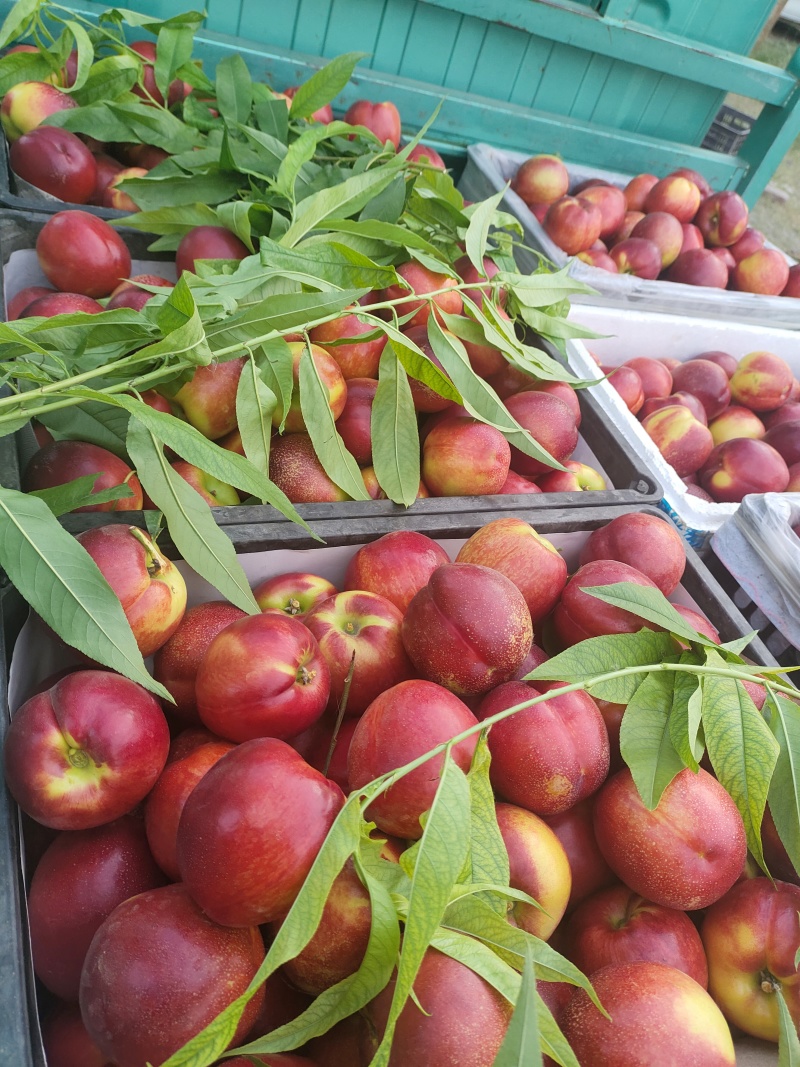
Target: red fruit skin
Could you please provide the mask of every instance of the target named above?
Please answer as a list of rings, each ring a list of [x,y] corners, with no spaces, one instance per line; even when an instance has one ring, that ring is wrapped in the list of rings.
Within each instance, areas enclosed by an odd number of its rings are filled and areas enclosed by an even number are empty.
[[[703,360],[717,364],[724,370],[729,380],[737,370],[738,366],[738,362],[735,357],[725,352],[717,350],[704,352],[692,357],[692,360]]]
[[[591,976],[594,989],[610,1018],[604,1017],[582,990],[576,990],[559,1018],[562,1031],[582,1067],[652,1067],[670,1064],[698,1067],[734,1067],[736,1060],[731,1034],[721,1013],[704,989],[682,972],[660,963],[636,962],[607,966]]]
[[[631,414],[637,415],[645,403],[645,394],[641,378],[635,368],[623,365],[611,371],[608,376],[608,382],[621,396]]]
[[[679,584],[685,570],[686,554],[683,540],[677,529],[670,523],[651,515],[631,513],[616,518],[606,525],[591,533],[582,550],[579,561],[581,566],[596,560],[613,560],[633,566],[655,583],[665,596],[669,596]]]
[[[800,1021],[800,988],[794,958],[800,944],[800,888],[786,882],[755,878],[737,884],[706,913],[700,930],[709,964],[709,989],[729,1021],[749,1034],[777,1043],[779,1035],[779,1010],[774,989],[770,988],[773,982],[779,985],[795,1027]]]
[[[764,855],[768,869],[774,877],[800,886],[800,873],[796,870],[789,857],[785,847],[778,834],[771,811],[768,805],[765,811],[761,830]],[[753,683],[744,683],[749,687]],[[748,687],[748,692],[753,695]]]
[[[28,913],[35,974],[48,989],[64,1000],[77,1002],[82,966],[92,938],[101,924],[118,904],[137,894],[164,884],[166,880],[150,853],[142,820],[138,815],[126,815],[111,823],[86,830],[60,833],[45,851],[31,879],[28,897]]]
[[[131,256],[122,238],[105,220],[89,213],[77,210],[57,212],[43,226],[36,240],[36,250],[39,264],[50,282],[59,290],[75,292],[94,298],[106,296],[124,279],[131,275]]]
[[[369,466],[372,462],[372,443],[371,422],[372,408],[378,384],[374,378],[349,378],[347,385],[347,395],[343,409],[338,419],[336,428],[348,450],[354,457],[360,466]]]
[[[665,279],[677,283],[724,289],[728,286],[729,275],[728,268],[715,254],[713,250],[705,248],[690,248],[682,252],[666,272]]]
[[[330,479],[319,461],[313,444],[308,434],[298,433],[274,438],[270,452],[269,477],[287,496],[292,503],[326,502],[337,502],[352,499]]]
[[[47,318],[62,314],[82,313],[91,314],[97,314],[105,309],[95,300],[82,294],[67,292],[54,292],[43,295],[35,299],[24,308],[24,314],[18,317],[42,317]]]
[[[464,965],[430,947],[423,958],[414,986],[417,999],[423,1011],[409,998],[399,1017],[393,1039],[389,1067],[409,1067],[413,1064],[428,1067],[485,1067],[493,1062],[505,1035],[512,1008],[510,1004],[482,978]],[[364,1009],[372,1031],[363,1051],[367,1064],[377,1048],[387,1020],[394,986],[393,981]]]
[[[287,572],[264,580],[252,590],[261,611],[277,610],[290,617],[302,619],[315,607],[340,591],[325,578],[306,572]]]
[[[454,267],[462,280],[468,283],[474,283],[476,287],[463,290],[463,295],[482,309],[485,298],[485,291],[478,286],[491,280],[499,271],[497,264],[492,260],[485,256],[482,262],[483,274],[478,271],[468,256],[462,256],[455,262]],[[501,307],[505,307],[507,293],[502,288],[498,295],[497,301]]]
[[[344,116],[344,121],[353,125],[361,125],[368,129],[383,143],[390,140],[396,151],[399,147],[401,132],[401,118],[397,107],[391,102],[374,102],[360,99],[350,106]]]
[[[402,626],[403,641],[412,663],[424,678],[437,682],[460,695],[484,693],[511,676],[528,653],[532,642],[532,627],[530,613],[520,590],[504,575],[488,567],[465,563],[443,565],[433,572],[427,586],[418,593],[406,611]]]
[[[719,633],[707,617],[696,611],[690,608],[680,604],[674,604],[674,608],[697,631],[716,643],[720,643],[720,637]]]
[[[330,695],[328,705],[331,710],[339,709],[343,696],[345,683],[355,657],[345,713],[346,717],[359,717],[382,691],[414,676],[414,669],[406,653],[401,636],[402,614],[392,602],[377,594],[364,591],[354,590],[339,593],[311,610],[304,619],[305,624],[317,640],[320,650],[328,665],[331,677]]]
[[[773,447],[762,440],[746,438],[737,438],[725,442],[715,447],[698,473],[699,484],[718,502],[740,502],[748,493],[783,492],[789,483],[789,470],[785,461]]]
[[[195,685],[198,715],[205,726],[221,737],[239,742],[259,737],[293,737],[309,727],[324,711],[330,692],[330,671],[314,637],[299,620],[271,613],[249,616],[232,623],[212,640],[198,668]]]
[[[678,392],[665,397],[645,401],[640,410],[639,417],[642,422],[652,413],[665,407],[678,406],[687,407],[697,421],[706,426],[708,422],[704,406],[696,396],[687,392]]]
[[[415,531],[393,531],[362,547],[351,557],[345,573],[344,588],[367,590],[380,595],[391,601],[402,613],[406,611],[416,593],[426,586],[433,572],[440,566],[450,562],[449,556],[439,544],[425,535]]]
[[[542,492],[539,486],[513,471],[509,471],[507,478],[499,492],[502,495],[531,494],[535,495]]]
[[[169,710],[188,724],[199,725],[201,721],[197,709],[195,686],[196,675],[203,657],[214,638],[231,623],[247,617],[244,611],[225,601],[210,601],[189,608],[184,615],[176,631],[155,655],[153,672],[156,679],[169,690],[176,703]]]
[[[363,1015],[358,1013],[347,1017],[324,1034],[311,1040],[308,1045],[309,1054],[314,1057],[313,1062],[318,1067],[323,1064],[327,1067],[362,1067],[361,1047],[367,1041],[366,1032],[367,1023]]]
[[[645,400],[667,396],[672,392],[673,386],[672,374],[668,368],[657,360],[647,357],[636,357],[627,361],[624,365],[635,370],[642,383]]]
[[[511,447],[500,430],[468,415],[448,417],[430,430],[423,444],[421,473],[423,481],[432,496],[475,496],[492,495],[499,492],[508,476],[511,457]]]
[[[420,680],[408,680],[383,692],[360,718],[352,739],[348,756],[348,776],[351,790],[359,789],[377,777],[401,766],[476,724],[477,719],[459,698],[436,683]],[[419,817],[430,808],[435,795],[445,756],[440,755],[401,778],[389,789],[377,797],[369,807],[368,816],[385,833],[404,838],[417,839],[423,835]],[[476,744],[476,737],[471,737],[452,748],[451,755],[464,772],[469,768]]]
[[[34,455],[24,471],[22,486],[25,492],[50,488],[65,484],[75,478],[91,474],[97,474],[92,493],[125,484],[132,490],[132,496],[101,504],[74,509],[74,513],[140,510],[143,502],[142,489],[137,477],[126,463],[108,450],[86,442],[76,441],[57,441],[40,449]]]
[[[77,1004],[58,1004],[42,1022],[42,1039],[48,1067],[113,1067],[112,1063],[90,1038],[82,1021],[79,1008]]]
[[[464,543],[456,558],[456,563],[470,563],[489,567],[502,573],[514,583],[524,597],[534,624],[549,614],[561,595],[567,579],[567,567],[563,557],[547,539],[538,535],[530,524],[521,519],[510,517],[495,520],[483,526]]]
[[[122,282],[112,293],[106,305],[106,310],[112,310],[122,307],[126,307],[136,310],[140,310],[155,295],[140,287],[136,283],[140,283],[171,288],[175,286],[173,282],[160,276],[147,274],[133,275],[130,280]]]
[[[246,989],[264,958],[264,945],[257,927],[235,930],[222,928],[204,915],[182,884],[152,890],[124,902],[112,913],[97,932],[88,953],[81,980],[80,999],[82,1016],[91,1037],[118,1067],[138,1067],[147,1062],[161,1064]],[[251,1027],[264,999],[260,989],[248,1004],[229,1044],[237,1044]]]
[[[9,146],[9,161],[11,168],[19,177],[45,192],[62,200],[74,203],[86,203],[93,192],[97,181],[97,167],[94,156],[75,134],[57,127],[40,126],[24,134]]]
[[[23,316],[28,306],[40,297],[55,293],[54,288],[43,286],[28,286],[19,291],[6,300],[6,321],[13,321]]]
[[[343,794],[339,787],[312,768],[288,745],[276,739],[262,738],[240,744],[210,768],[187,798],[179,824],[177,840],[178,865],[184,884],[209,917],[223,925],[244,926],[271,921],[285,914],[293,903],[342,804]]]
[[[345,344],[332,344],[341,338],[354,338],[374,331],[374,325],[358,321],[355,308],[353,313],[344,313],[338,318],[315,327],[308,333],[312,343],[324,349],[337,363],[344,377],[348,382],[352,379],[377,379],[380,357],[387,341],[386,335],[370,340]]]
[[[557,381],[534,381],[520,390],[520,392],[532,392],[545,393],[559,397],[570,409],[575,417],[576,427],[580,427],[582,415],[578,394],[569,383]]]
[[[728,247],[736,243],[747,229],[748,209],[740,195],[728,189],[706,197],[700,205],[694,222],[703,233],[707,246]]]
[[[76,671],[62,678],[52,688],[29,699],[18,709],[9,726],[4,749],[6,784],[21,808],[39,822],[60,830],[83,830],[102,825],[128,813],[146,796],[165,764],[169,746],[169,731],[158,701],[139,685],[107,670]]]
[[[696,775],[687,768],[680,772],[666,788],[655,811],[649,812],[640,798],[629,770],[622,770],[608,780],[595,801],[594,824],[597,843],[610,867],[631,889],[655,903],[681,910],[696,910],[707,907],[726,893],[739,877],[744,866],[747,850],[743,823],[734,802],[717,780],[701,768]],[[664,863],[663,856],[669,856],[669,864]]]
[[[617,885],[598,892],[581,903],[564,926],[560,947],[562,952],[588,976],[608,965],[642,961],[658,962],[682,971],[704,988],[708,988],[708,968],[702,941],[695,925],[684,912],[659,906],[642,898],[623,885]]]
[[[673,389],[687,392],[697,396],[705,408],[707,419],[711,421],[723,412],[731,400],[731,392],[727,373],[718,363],[706,360],[698,356],[690,360],[673,370]]]
[[[148,657],[157,651],[177,629],[185,610],[187,596],[185,582],[174,564],[161,555],[147,536],[138,528],[119,525],[109,525],[90,529],[78,535],[77,540],[94,560],[120,601],[143,656]]]
[[[432,298],[432,304],[446,313],[457,315],[462,311],[463,303],[459,290],[451,287],[457,286],[457,280],[450,275],[436,272],[414,261],[410,261],[399,265],[396,269],[396,274],[410,286],[413,296],[409,299],[409,289],[399,283],[388,286],[383,292],[383,300],[401,300],[394,308],[399,316],[416,312],[403,327],[404,331],[427,324],[431,311],[431,302],[426,300],[414,300],[413,294],[420,296],[443,289],[447,290]]]
[[[656,182],[646,194],[642,210],[646,213],[663,211],[673,215],[682,223],[691,223],[696,215],[701,199],[700,190],[694,182],[685,175],[672,174]]]
[[[189,795],[208,770],[220,759],[235,747],[232,743],[214,739],[192,749],[184,755],[173,758],[168,762],[158,780],[146,798],[144,808],[145,827],[150,850],[157,863],[171,881],[180,881],[180,875],[177,857],[177,832],[183,808]]]
[[[557,637],[566,648],[587,638],[606,634],[638,632],[646,623],[640,618],[627,611],[606,604],[583,590],[591,587],[626,582],[657,588],[653,581],[636,569],[626,564],[608,560],[595,560],[581,567],[568,582],[553,615]]]
[[[578,429],[573,413],[565,402],[552,394],[528,390],[509,397],[506,402],[507,409],[522,426],[560,463],[570,458],[578,443]],[[511,446],[511,469],[525,477],[533,477],[550,472],[553,468]]]
[[[544,818],[559,839],[567,855],[572,873],[572,884],[567,910],[567,915],[585,898],[617,882],[616,877],[600,852],[595,838],[593,824],[593,800],[589,798],[579,802],[563,812]]]
[[[193,272],[196,259],[223,259],[242,260],[251,254],[249,249],[233,232],[222,226],[198,226],[191,230],[181,239],[176,254],[176,270],[179,278],[184,271]]]
[[[313,996],[318,995],[357,971],[366,951],[371,927],[371,909],[369,893],[362,883],[350,858],[335,879],[327,898],[319,924],[310,941],[298,955],[284,965],[283,971],[295,987]],[[283,919],[268,924],[269,932],[276,937]]]
[[[545,700],[495,724],[489,732],[489,747],[492,758],[490,772],[493,788],[503,798],[540,816],[551,816],[566,811],[598,789],[609,772],[609,742],[604,722],[594,701],[586,693],[573,693]],[[500,685],[483,699],[477,711],[477,717],[482,721],[505,709],[529,700],[547,690],[541,685],[537,686],[515,681]]]
[[[347,765],[350,744],[358,722],[356,718],[344,719],[339,728],[331,755],[331,744],[337,720],[331,715],[326,715],[301,735],[291,740],[291,744],[308,763],[338,785],[345,793],[349,792],[349,783]]]
[[[574,255],[591,247],[599,237],[603,226],[603,216],[599,208],[595,204],[577,197],[565,196],[555,201],[547,207],[541,223],[545,231],[554,243],[568,255]]]

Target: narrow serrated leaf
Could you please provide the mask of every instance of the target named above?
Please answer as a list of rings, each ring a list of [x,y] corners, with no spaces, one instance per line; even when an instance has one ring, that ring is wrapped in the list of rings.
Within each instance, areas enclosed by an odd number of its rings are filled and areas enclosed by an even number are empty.
[[[273,391],[265,382],[260,369],[258,354],[251,352],[244,365],[237,389],[236,404],[237,423],[246,457],[257,469],[267,475],[269,471],[269,455],[272,430],[272,416],[277,404],[277,399]],[[263,353],[259,359],[264,360]]]
[[[93,560],[77,541],[66,532],[44,502],[31,495],[0,487],[0,564],[18,591],[31,606],[64,641],[98,662],[124,675],[165,699],[170,699],[167,692],[147,671],[120,602]]]
[[[532,952],[527,948],[521,984],[515,1007],[504,1039],[492,1067],[540,1067],[542,1062],[540,1042],[536,993],[536,983]]]
[[[670,735],[669,722],[674,700],[674,673],[652,673],[644,679],[627,705],[620,728],[620,744],[622,757],[629,767],[642,801],[649,810],[655,809],[664,790],[685,765],[673,746]]]
[[[497,820],[495,801],[489,773],[491,760],[486,735],[480,734],[468,776],[471,802],[470,859],[470,873],[472,882],[491,882],[507,886],[509,879],[509,857]],[[494,894],[484,893],[481,898],[502,916],[506,915],[506,903]]]
[[[768,798],[770,811],[780,838],[795,869],[800,871],[800,706],[781,695],[776,696],[768,687],[767,707],[770,713],[770,727],[779,745],[779,753],[773,774]]]
[[[774,994],[777,998],[778,1006],[779,1031],[778,1046],[778,1067],[800,1067],[800,1039],[798,1035],[797,1027],[789,1011],[780,983],[778,983]]]
[[[120,484],[93,492],[94,485],[100,476],[99,472],[79,477],[71,481],[51,488],[29,491],[29,495],[36,496],[44,501],[56,517],[71,512],[80,507],[92,506],[132,497],[133,493],[128,484]]]
[[[584,592],[613,606],[618,607],[687,641],[694,642],[713,648],[717,647],[715,642],[700,634],[678,613],[674,607],[658,589],[639,585],[629,582],[622,582],[594,587],[581,587]]]
[[[420,453],[417,415],[406,373],[389,340],[381,354],[379,368],[379,381],[371,410],[372,461],[378,483],[390,499],[396,503],[409,507],[417,497],[420,481]]]
[[[228,122],[234,124],[247,122],[252,105],[252,88],[250,74],[244,59],[237,52],[224,57],[216,67],[216,94],[218,108],[222,117]]]
[[[467,254],[471,262],[481,276],[485,277],[483,261],[486,252],[489,229],[492,224],[495,212],[506,192],[505,186],[492,196],[478,203],[472,211],[468,228],[464,240]]]
[[[129,454],[144,488],[156,506],[163,512],[174,544],[188,564],[227,599],[250,614],[258,614],[260,610],[230,540],[215,522],[208,505],[200,496],[166,461],[161,443],[137,416],[130,420],[127,442]]]

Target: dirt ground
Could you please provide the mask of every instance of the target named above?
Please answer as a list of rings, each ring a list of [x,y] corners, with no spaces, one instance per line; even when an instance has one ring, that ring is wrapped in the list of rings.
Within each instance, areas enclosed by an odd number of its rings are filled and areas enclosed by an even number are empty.
[[[751,224],[765,233],[769,240],[795,258],[800,260],[800,137],[798,137],[775,173],[768,187],[751,212]],[[753,52],[753,58],[775,66],[785,67],[800,43],[798,34],[779,25],[766,39],[758,44]],[[730,94],[728,100],[732,106],[748,114],[757,115],[761,106],[751,100]]]

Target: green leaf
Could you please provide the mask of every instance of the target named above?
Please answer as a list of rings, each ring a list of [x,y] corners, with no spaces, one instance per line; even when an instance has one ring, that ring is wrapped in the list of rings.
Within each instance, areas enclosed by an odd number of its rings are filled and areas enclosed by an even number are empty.
[[[31,606],[64,641],[103,665],[124,675],[165,699],[170,699],[166,690],[151,677],[146,668],[119,600],[90,556],[74,538],[66,532],[44,502],[31,495],[0,487],[0,564],[15,587]]]
[[[172,449],[189,462],[224,482],[232,484],[263,501],[267,502],[315,536],[280,489],[269,480],[266,472],[257,468],[247,459],[209,440],[191,425],[164,412],[157,411],[136,398],[117,395],[112,400],[124,407],[152,436]]]
[[[195,144],[197,133],[168,111],[156,108],[144,103],[132,103],[108,102],[107,107],[108,111],[113,117],[126,124],[133,135],[130,139],[162,148],[169,153],[173,153],[190,149]]]
[[[4,95],[15,85],[23,81],[41,81],[53,74],[53,61],[48,55],[32,53],[12,53],[0,58],[0,96]]]
[[[775,994],[778,1004],[779,1033],[778,1046],[778,1067],[800,1067],[800,1040],[798,1036],[797,1028],[789,1012],[780,983],[776,984]]]
[[[353,175],[334,187],[322,189],[301,201],[294,211],[291,225],[281,241],[284,246],[292,247],[329,217],[345,217],[356,214],[373,198],[391,183],[402,163],[396,159],[361,174]]]
[[[342,219],[326,219],[326,229],[337,232],[355,235],[384,242],[405,249],[419,249],[435,256],[438,251],[436,247],[420,235],[402,225],[398,225],[374,219],[348,220]]]
[[[768,798],[770,810],[780,838],[795,869],[800,870],[800,709],[797,704],[783,696],[775,696],[768,687],[767,705],[770,712],[770,727],[779,745],[779,753],[772,779]]]
[[[220,223],[240,238],[251,251],[254,249],[250,214],[254,204],[247,202],[235,201],[230,203],[221,203],[217,208],[217,212]]]
[[[293,99],[289,113],[292,118],[308,118],[318,109],[331,101],[345,88],[360,60],[367,57],[368,53],[358,52],[351,52],[337,56],[314,74],[298,88]]]
[[[57,410],[49,411],[37,417],[51,432],[57,440],[74,440],[85,441],[107,449],[121,458],[126,458],[126,438],[129,415],[124,409],[93,401],[86,401],[78,406]]]
[[[646,621],[687,641],[701,644],[710,648],[717,648],[716,644],[697,632],[676,610],[660,590],[627,582],[620,582],[597,587],[581,587],[582,591],[613,606],[626,610]]]
[[[412,396],[406,373],[398,359],[391,342],[387,342],[381,355],[379,366],[379,382],[371,410],[372,461],[378,483],[393,502],[409,507],[417,497],[420,481],[420,451],[417,419]]]
[[[283,275],[298,275],[303,283],[307,284],[317,279],[344,289],[368,288],[377,289],[388,286],[397,281],[393,267],[380,266],[354,250],[333,240],[324,244],[316,243],[307,249],[303,246],[291,249],[262,236],[260,243],[261,262],[265,266]]]
[[[552,273],[548,271],[524,275],[517,273],[500,272],[492,279],[501,285],[511,289],[516,300],[523,306],[529,308],[548,308],[578,294],[592,294],[592,290],[582,282],[571,276],[567,266],[556,272]]]
[[[272,134],[240,123],[238,129],[256,146],[256,154],[251,153],[245,146],[239,146],[236,141],[231,141],[230,148],[236,161],[238,169],[268,178],[276,177],[280,164],[287,154],[288,149],[284,141]],[[287,113],[283,100],[277,100],[274,105],[276,109],[282,110],[285,117]],[[246,162],[252,157],[252,162],[248,169]]]
[[[490,779],[490,756],[486,735],[480,734],[468,776],[471,802],[470,857],[472,882],[490,882],[506,886],[509,881],[509,856],[497,820],[495,801]],[[481,898],[505,918],[506,904],[495,895],[486,893]]]
[[[386,887],[367,871],[359,870],[370,896],[371,914],[370,936],[364,958],[357,972],[323,993],[298,1017],[237,1050],[245,1054],[278,1052],[296,1048],[307,1041],[327,1031],[338,1022],[365,1007],[388,983],[395,968],[400,947],[400,928],[396,908]]]
[[[435,354],[462,396],[463,404],[473,416],[499,429],[510,443],[526,454],[558,470],[566,469],[522,427],[508,410],[490,384],[475,373],[470,364],[466,351],[460,341],[442,330],[435,316],[431,315],[428,321],[428,336]]]
[[[193,205],[198,203],[211,205],[220,204],[237,194],[244,181],[237,175],[211,172],[206,174],[170,175],[162,177],[151,176],[128,178],[119,185],[129,195],[142,210],[148,211],[175,206]]]
[[[40,0],[18,0],[13,5],[4,20],[0,32],[0,48],[5,48],[17,38],[27,36],[40,5]]]
[[[202,225],[219,225],[218,215],[213,209],[203,204],[194,204],[157,209],[152,211],[142,211],[125,217],[119,221],[127,228],[133,228],[147,233],[176,236],[173,248],[177,248],[179,241],[189,230]]]
[[[686,766],[696,772],[705,747],[700,738],[702,716],[703,694],[702,687],[704,679],[695,675],[676,673],[674,680],[674,690],[673,707],[669,722],[670,738],[675,749]],[[681,662],[695,663],[695,657],[688,655],[681,657]]]
[[[486,252],[489,229],[498,206],[502,200],[506,191],[505,186],[491,197],[478,203],[472,211],[469,224],[464,241],[467,254],[471,262],[481,276],[485,277],[483,262]]]
[[[674,747],[670,736],[669,721],[674,699],[674,673],[650,673],[640,685],[628,704],[621,723],[620,744],[622,757],[629,767],[642,801],[649,810],[655,809],[665,788],[680,771],[684,769],[684,764]]]
[[[191,60],[193,45],[194,31],[191,25],[164,25],[158,34],[154,75],[156,84],[165,102],[168,101],[170,83],[175,79],[178,69]]]
[[[306,347],[301,356],[299,372],[299,387],[301,410],[306,427],[318,458],[326,473],[336,485],[353,499],[360,500],[369,499],[358,465],[347,449],[337,430],[326,387],[322,381],[315,363]]]
[[[121,484],[93,492],[93,487],[100,475],[99,472],[79,477],[67,483],[46,489],[30,491],[29,495],[35,496],[43,500],[53,514],[57,517],[85,506],[94,506],[104,503],[132,497],[133,493],[128,484]]]
[[[208,506],[200,496],[167,462],[157,438],[137,416],[130,421],[128,433],[128,451],[144,488],[158,509],[163,512],[174,544],[188,564],[231,602],[250,614],[258,614],[259,609],[229,538],[217,525]]]
[[[416,857],[397,977],[384,1035],[371,1067],[384,1067],[388,1064],[395,1025],[408,997],[425,953],[448,905],[450,895],[468,856],[470,817],[469,790],[466,778],[447,750],[437,791],[427,819]]]
[[[525,681],[555,680],[571,683],[579,682],[586,683],[600,675],[617,673],[623,664],[626,668],[647,667],[677,658],[674,642],[670,635],[643,629],[637,633],[601,636],[585,640],[548,660],[525,676]],[[639,672],[610,678],[587,689],[593,697],[626,705],[647,675]]]
[[[720,648],[731,652],[736,655],[741,654],[753,640],[758,637],[758,631],[755,630],[743,636],[720,644]]]
[[[501,1047],[493,1063],[493,1067],[540,1067],[542,1060],[539,1039],[535,973],[532,952],[527,948],[521,984],[515,1008]]]
[[[433,947],[466,966],[478,974],[512,1004],[518,999],[520,986],[520,975],[503,958],[495,953],[482,941],[445,928],[440,928],[434,935],[431,943]]]
[[[405,208],[407,190],[405,178],[402,174],[397,174],[389,184],[367,202],[360,212],[359,219],[364,221],[373,220],[389,224],[397,224]],[[438,258],[432,264],[428,264],[432,269],[447,270],[447,266]],[[413,250],[412,254],[416,257],[423,257],[426,253]]]
[[[276,404],[280,414],[279,428],[281,433],[290,407],[294,387],[293,368],[293,357],[286,341],[281,337],[276,337],[260,346],[259,367],[266,383],[276,397]]]
[[[221,115],[229,124],[246,123],[251,111],[253,97],[250,74],[244,59],[237,53],[233,53],[220,61],[216,68],[216,89],[217,105]]]
[[[73,37],[78,59],[76,73],[72,89],[79,89],[84,85],[94,58],[94,48],[91,38],[82,25],[74,20],[67,20],[64,24]]]
[[[244,995],[218,1015],[213,1022],[168,1059],[161,1067],[209,1067],[224,1054],[230,1043],[243,1010],[253,993],[282,965],[299,954],[311,939],[319,924],[332,884],[348,859],[360,845],[362,821],[358,794],[353,794],[344,805],[327,835],[303,885],[274,939],[265,959]]]
[[[246,345],[256,337],[260,337],[272,331],[288,331],[313,325],[317,320],[325,319],[355,302],[369,290],[359,289],[324,293],[308,292],[275,294],[266,298],[237,316],[233,316],[224,322],[207,326],[206,335],[214,351],[237,342]]]
[[[272,415],[278,401],[273,391],[266,383],[259,365],[259,354],[251,352],[244,365],[237,389],[236,404],[237,423],[246,457],[259,470],[267,474],[269,470],[269,454],[272,429]],[[264,363],[264,356],[260,355],[260,361]]]
[[[428,386],[441,396],[460,404],[462,399],[460,394],[445,373],[409,338],[393,325],[370,314],[364,314],[363,319],[381,329],[388,337],[394,351],[408,375]]]
[[[761,842],[760,829],[772,777],[781,748],[744,687],[734,679],[708,674],[703,681],[702,719],[708,753],[717,778],[734,800],[743,818],[749,849],[761,867],[765,866]],[[708,666],[725,667],[724,659],[715,651],[708,650],[707,659]]]
[[[137,81],[140,65],[134,57],[129,55],[111,55],[98,60],[92,64],[82,85],[72,91],[73,98],[82,106],[87,106],[97,102],[116,99],[126,94]]]

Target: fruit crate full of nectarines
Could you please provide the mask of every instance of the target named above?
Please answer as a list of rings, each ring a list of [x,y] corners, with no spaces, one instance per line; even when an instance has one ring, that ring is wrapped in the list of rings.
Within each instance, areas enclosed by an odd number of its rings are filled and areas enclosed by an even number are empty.
[[[799,384],[800,360],[795,332],[760,325],[576,304],[570,312],[575,321],[599,335],[594,340],[570,342],[569,362],[576,374],[592,373],[596,367],[609,376],[591,388],[624,439],[637,449],[656,473],[664,489],[663,505],[695,546],[703,549],[712,533],[733,516],[741,501],[749,494],[796,492],[800,457]]]
[[[405,516],[404,505],[415,515],[513,506],[536,495],[537,505],[559,508],[583,502],[589,490],[594,504],[656,502],[662,488],[546,340],[531,341],[524,304],[502,308],[511,291],[497,284],[499,328],[484,320],[496,347],[480,343],[467,316],[477,290],[456,275],[480,278],[462,256],[450,274],[439,275],[416,261],[374,269],[389,284],[381,291],[326,286],[328,292],[264,295],[260,286],[286,288],[291,259],[311,279],[309,256],[269,243],[273,265],[263,265],[228,228],[188,227],[175,252],[148,252],[146,238],[75,209],[49,217],[10,211],[0,218],[0,251],[8,333],[4,337],[9,377],[31,386],[0,399],[0,423],[33,418],[4,441],[1,481],[7,489],[46,494],[80,478],[98,478],[94,489],[111,497],[62,501],[61,514],[78,507],[72,531],[96,521],[96,508],[122,516],[144,508],[161,510],[184,555],[187,534],[176,476],[198,493],[222,526],[279,519],[288,511],[308,522],[335,517]],[[160,460],[127,439],[137,411],[152,431],[169,436],[168,490]],[[513,273],[523,300],[546,301],[570,292],[575,282],[542,274],[543,298],[528,296],[531,280]],[[422,320],[436,299],[447,299],[448,330]],[[535,310],[537,325],[580,334],[562,316]],[[176,302],[179,292],[196,304],[187,360],[187,327]],[[440,289],[414,312],[412,286],[422,290],[431,278]],[[397,326],[377,316],[377,305],[403,307]],[[53,361],[52,382],[42,384],[42,347]],[[277,331],[262,323],[253,307],[276,316]],[[220,276],[195,263],[198,257],[216,259]],[[253,333],[271,337],[266,348],[248,347]],[[315,371],[301,372],[304,353],[310,353]],[[222,298],[238,286],[240,296],[226,307]],[[227,352],[211,361],[202,344]],[[472,331],[464,346],[451,328]],[[506,315],[518,316],[519,333]],[[73,372],[64,380],[64,359]]]
[[[2,600],[10,663],[2,797],[5,1012],[1,1042],[15,1064],[128,1067],[262,1063],[330,1066],[456,1062],[463,1067],[542,1063],[542,1053],[566,1067],[640,1064],[769,1065],[795,1040],[800,806],[790,767],[800,709],[765,650],[675,527],[657,509],[587,509],[420,518],[415,529],[329,520],[321,529],[326,543],[301,550],[295,523],[243,527],[235,539],[236,560],[252,602],[240,610],[187,566],[163,555],[144,530],[115,524],[63,538],[78,575],[90,559],[109,582],[95,603],[95,622],[65,625],[59,604],[25,620],[14,588]]]
[[[458,184],[465,196],[483,198],[507,188],[502,202],[522,222],[527,248],[516,249],[520,269],[535,269],[540,253],[559,266],[569,265],[570,274],[595,290],[592,295],[576,294],[575,302],[720,318],[730,321],[769,322],[771,326],[800,329],[800,265],[766,241],[763,234],[748,225],[749,210],[742,196],[730,189],[714,190],[698,171],[680,166],[671,173],[630,175],[566,161],[545,152],[531,157],[481,144],[468,148],[468,163]]]

